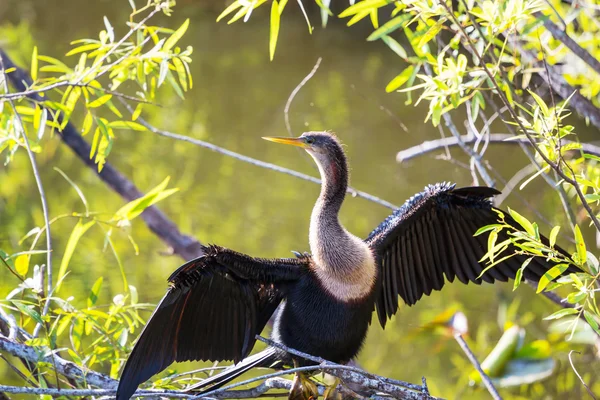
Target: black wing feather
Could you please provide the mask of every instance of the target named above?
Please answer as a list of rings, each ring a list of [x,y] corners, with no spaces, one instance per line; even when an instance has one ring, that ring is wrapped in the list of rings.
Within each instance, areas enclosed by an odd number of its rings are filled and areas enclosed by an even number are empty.
[[[451,283],[455,277],[465,284],[472,282],[479,284],[483,282],[506,281],[513,278],[526,256],[515,256],[493,267],[480,276],[484,268],[478,261],[487,251],[487,240],[484,236],[473,237],[478,228],[497,222],[498,217],[489,199],[500,192],[490,187],[468,187],[456,189],[453,185],[446,183],[427,186],[424,191],[414,196],[379,225],[365,241],[375,253],[381,270],[379,281],[381,291],[376,301],[376,307],[382,327],[398,308],[398,295],[409,305],[416,303],[423,295],[442,288],[445,276]],[[535,282],[554,265],[536,256],[524,271],[524,278]],[[498,241],[506,240],[509,236],[503,231],[499,233]],[[505,220],[518,228],[517,223],[505,213]],[[577,272],[572,266],[567,272]],[[568,256],[561,248],[555,248]]]
[[[169,278],[170,287],[150,318],[127,361],[120,379],[117,400],[129,399],[139,385],[174,362],[198,360],[211,361],[232,360],[237,363],[249,354],[255,344],[255,336],[260,333],[283,298],[286,285],[300,277],[307,258],[270,260],[253,258],[221,247],[211,246],[205,248],[205,255],[188,262],[175,271]]]

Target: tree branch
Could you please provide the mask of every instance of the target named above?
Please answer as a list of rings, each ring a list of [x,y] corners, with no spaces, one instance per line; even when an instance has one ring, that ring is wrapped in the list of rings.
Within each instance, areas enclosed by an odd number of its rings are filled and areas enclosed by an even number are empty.
[[[430,395],[424,379],[422,386],[371,374],[357,367],[336,364],[328,361],[320,357],[313,356],[309,354],[292,349],[284,345],[262,337],[257,334],[256,338],[270,346],[286,351],[288,353],[319,364],[315,367],[341,379],[348,383],[352,383],[357,384],[363,387],[378,391],[394,396],[394,398],[411,400],[424,399],[433,400],[437,398]]]
[[[149,131],[161,136],[190,143],[236,159],[259,167],[275,171],[318,184],[321,184],[321,180],[306,174],[287,168],[263,161],[238,153],[232,151],[202,140],[197,139],[160,129],[152,125],[140,116],[136,121],[146,127]],[[388,208],[393,209],[398,208],[394,204],[368,193],[348,187],[346,191],[354,197],[359,197],[373,202]],[[121,99],[119,99],[130,113],[135,112],[131,106]]]
[[[51,364],[56,367],[56,372],[66,377],[72,378],[80,382],[84,382],[90,385],[106,388],[116,388],[117,381],[103,374],[90,370],[84,370],[76,364],[63,359],[55,354],[48,355],[46,353],[24,344],[18,343],[5,337],[0,334],[0,350],[4,351],[10,354],[33,363],[45,362]],[[0,388],[0,391],[7,391]]]
[[[444,149],[447,147],[459,146],[461,142],[467,144],[475,142],[478,138],[473,135],[461,135],[460,138],[454,137],[447,137],[423,142],[420,144],[398,152],[396,156],[396,162],[401,163],[416,157],[424,155],[431,152]],[[515,144],[530,144],[529,140],[522,137],[516,137],[512,134],[500,133],[492,133],[488,135],[490,143]],[[600,147],[589,143],[580,143],[583,151],[588,154],[595,155],[600,157]],[[562,144],[570,144],[575,143],[574,141],[562,140]]]

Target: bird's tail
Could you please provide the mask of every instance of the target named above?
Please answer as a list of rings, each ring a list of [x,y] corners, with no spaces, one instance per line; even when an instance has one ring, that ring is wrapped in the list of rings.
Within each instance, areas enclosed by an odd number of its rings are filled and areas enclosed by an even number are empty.
[[[277,354],[277,349],[270,347],[267,349],[245,359],[240,362],[225,369],[221,372],[198,383],[190,387],[188,391],[198,392],[202,393],[207,391],[216,389],[226,384],[242,374],[256,367],[274,367],[279,358]]]

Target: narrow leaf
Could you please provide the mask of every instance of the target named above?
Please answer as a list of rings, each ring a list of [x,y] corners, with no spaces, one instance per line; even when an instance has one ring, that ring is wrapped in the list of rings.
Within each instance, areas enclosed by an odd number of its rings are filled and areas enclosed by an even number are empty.
[[[518,224],[521,225],[530,236],[535,237],[535,230],[531,222],[521,215],[515,211],[509,208],[509,213]]]
[[[189,17],[165,42],[163,46],[162,50],[166,52],[173,48],[177,42],[178,42],[188,29],[190,20],[189,21]]]
[[[59,270],[57,281],[56,291],[58,294],[61,284],[61,279],[65,274],[67,270],[68,265],[76,247],[79,240],[85,233],[89,228],[95,224],[94,220],[84,223],[82,219],[80,219],[75,226],[68,240],[64,255],[63,256]]]
[[[549,283],[558,277],[568,268],[568,264],[560,264],[553,267],[544,274],[539,281],[536,293],[539,293],[543,291]]]
[[[558,311],[544,318],[544,320],[552,320],[561,318],[568,315],[576,314],[580,311],[574,308],[566,308]]]
[[[578,225],[575,225],[575,239],[578,257],[579,261],[581,264],[585,264],[587,260],[587,254],[586,247],[582,234]]]
[[[38,51],[37,46],[34,46],[31,63],[31,72],[30,70],[31,77],[33,81],[36,81],[38,76]]]
[[[274,57],[279,32],[280,24],[280,14],[278,10],[278,4],[277,0],[273,0],[271,9],[270,24],[270,37],[269,42],[270,60],[272,61]]]

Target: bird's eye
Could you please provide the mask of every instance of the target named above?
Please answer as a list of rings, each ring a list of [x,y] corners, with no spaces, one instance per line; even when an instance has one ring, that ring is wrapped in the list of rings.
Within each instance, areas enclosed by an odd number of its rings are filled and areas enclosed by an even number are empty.
[[[315,140],[313,140],[315,139],[311,137],[307,137],[305,141],[308,144],[313,144]]]

